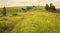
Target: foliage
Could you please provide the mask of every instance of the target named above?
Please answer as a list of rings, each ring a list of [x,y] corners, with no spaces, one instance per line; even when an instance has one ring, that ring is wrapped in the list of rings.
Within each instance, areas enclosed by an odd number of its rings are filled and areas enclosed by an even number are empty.
[[[46,4],[45,9],[48,10],[49,10],[49,6],[50,5]]]
[[[56,10],[55,6],[51,3],[50,4],[50,10],[54,11],[55,10]]]
[[[17,12],[17,10],[20,11],[21,8],[14,8],[12,7],[12,8],[7,8],[8,11],[7,11],[8,12],[7,14],[9,15],[4,17],[0,17],[0,33],[60,33],[60,13],[48,12],[46,10],[44,10],[44,7],[36,7],[37,9],[36,10],[33,10],[34,11],[30,10],[30,11],[24,13],[24,12],[19,12],[19,13]],[[12,14],[17,14],[17,13],[22,16],[18,16],[18,15],[15,16],[10,16],[10,13],[12,15]],[[26,7],[22,7],[22,8],[26,8]],[[16,10],[16,9],[18,9]],[[2,32],[1,32],[2,31]]]
[[[56,10],[55,6],[51,3],[50,4],[50,8],[48,4],[46,4],[45,9],[48,10],[52,11],[56,11]]]
[[[6,7],[3,7],[3,16],[6,16]]]

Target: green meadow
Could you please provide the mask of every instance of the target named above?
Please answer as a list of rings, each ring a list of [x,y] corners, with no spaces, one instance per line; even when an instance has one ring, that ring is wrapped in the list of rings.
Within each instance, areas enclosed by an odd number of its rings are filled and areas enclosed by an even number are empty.
[[[20,8],[27,8],[22,6],[20,7],[6,7],[7,15],[5,16],[2,15],[3,8],[0,8],[0,33],[60,33],[60,13],[56,12],[54,12],[46,11],[43,6],[38,6],[31,8],[33,9],[27,10],[24,12],[25,11]],[[16,15],[15,16],[15,14],[16,14]]]

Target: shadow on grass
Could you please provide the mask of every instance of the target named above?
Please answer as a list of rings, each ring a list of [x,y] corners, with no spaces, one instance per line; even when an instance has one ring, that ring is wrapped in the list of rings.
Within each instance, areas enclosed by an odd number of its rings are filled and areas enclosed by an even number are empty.
[[[48,12],[59,13],[60,13],[60,10],[58,9],[56,10],[48,10]]]
[[[25,18],[24,17],[14,22],[18,22],[17,23],[14,23],[7,25],[6,21],[7,23],[8,19],[6,18],[1,18],[0,21],[0,33],[9,33],[10,32],[15,28],[16,24],[18,24],[19,21],[21,21]]]

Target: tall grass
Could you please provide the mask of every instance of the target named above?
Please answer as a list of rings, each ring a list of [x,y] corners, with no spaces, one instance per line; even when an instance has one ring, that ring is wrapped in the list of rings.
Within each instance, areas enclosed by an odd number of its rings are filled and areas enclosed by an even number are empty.
[[[24,8],[22,7],[9,7],[11,8],[7,7],[7,16],[2,16],[2,14],[1,12],[0,15],[1,15],[0,20],[0,33],[60,33],[60,13],[50,12],[47,11],[43,8],[45,7],[38,7],[40,6],[36,7],[36,9],[34,9],[34,8],[26,12],[21,12],[21,8]],[[17,13],[19,15],[13,16],[13,14],[14,14]],[[0,12],[3,10],[1,9],[0,9]]]

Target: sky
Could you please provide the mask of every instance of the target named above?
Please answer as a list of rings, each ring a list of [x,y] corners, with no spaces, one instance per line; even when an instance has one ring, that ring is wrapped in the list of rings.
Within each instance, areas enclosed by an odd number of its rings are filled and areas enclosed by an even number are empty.
[[[39,6],[45,6],[45,4],[48,4],[53,3],[56,7],[60,7],[60,1],[58,0],[0,0],[0,7],[7,6],[5,7],[17,6],[34,6],[32,5]]]

